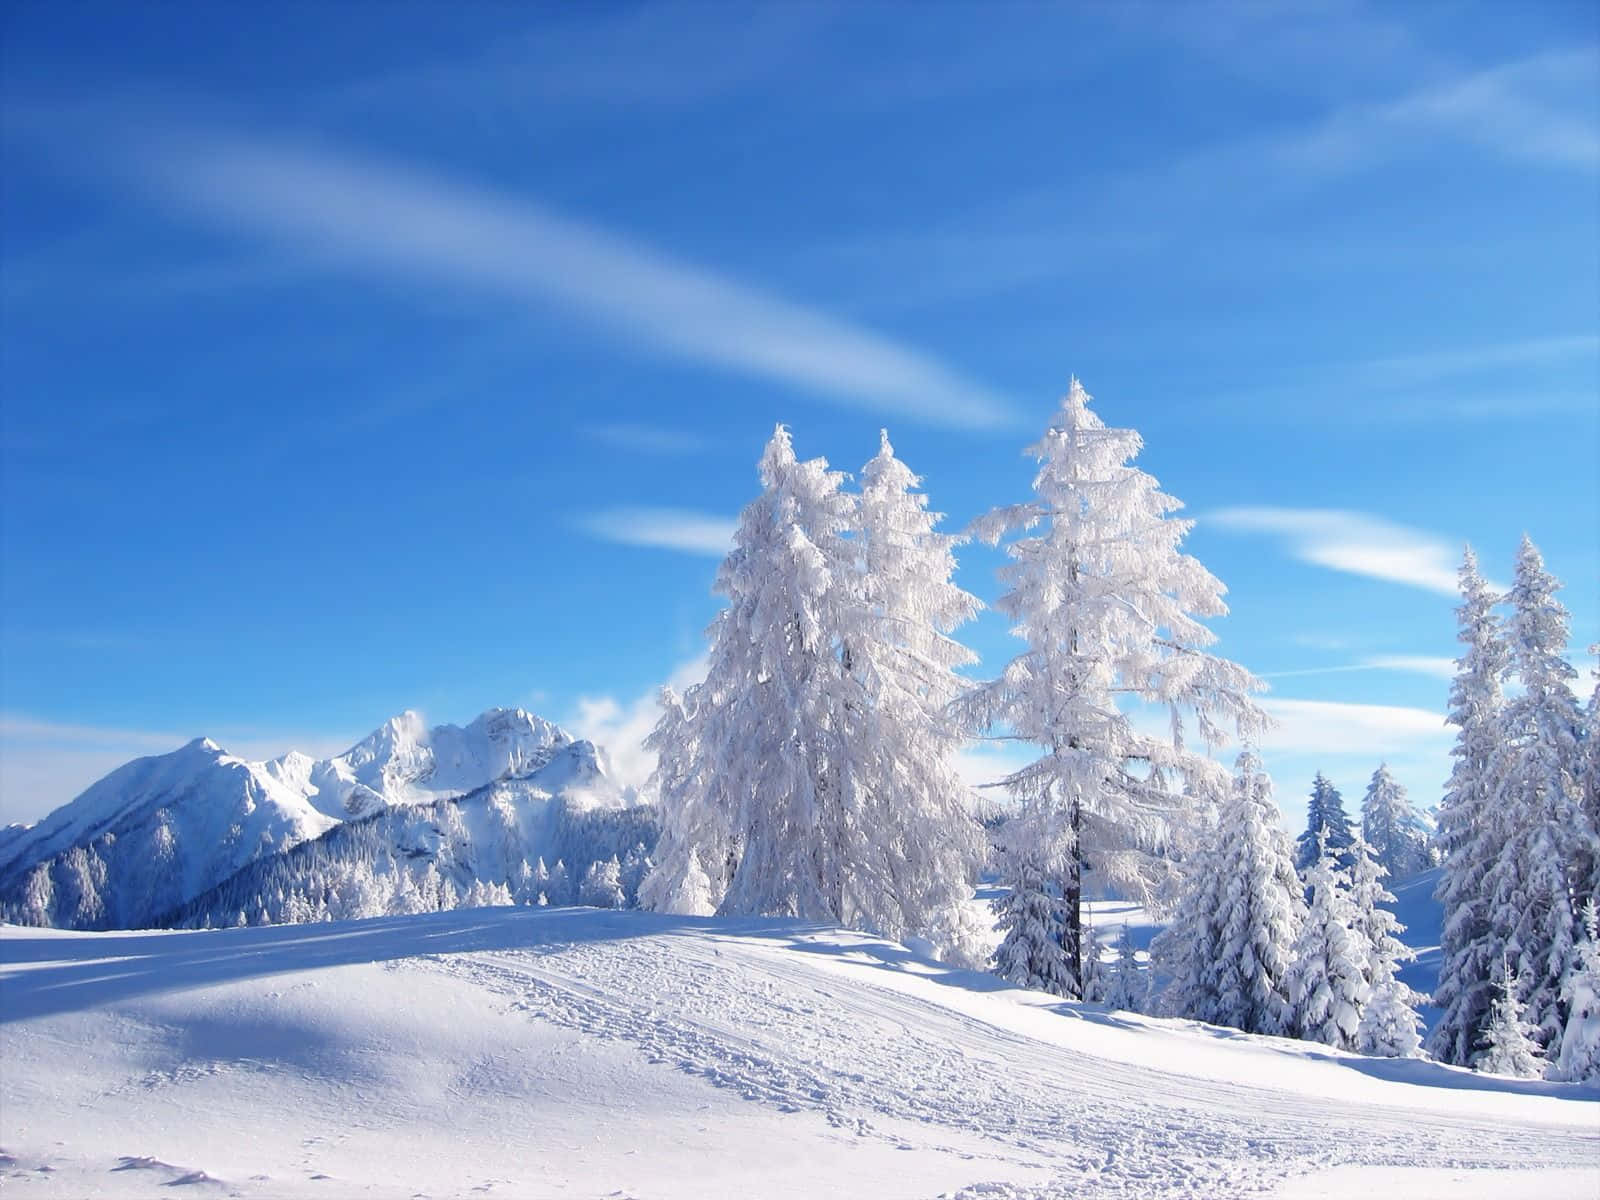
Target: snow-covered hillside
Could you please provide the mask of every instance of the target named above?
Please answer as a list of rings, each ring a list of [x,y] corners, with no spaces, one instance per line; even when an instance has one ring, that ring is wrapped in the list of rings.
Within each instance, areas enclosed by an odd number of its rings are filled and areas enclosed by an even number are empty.
[[[577,909],[497,908],[348,923],[188,933],[88,934],[6,928],[0,936],[0,1146],[4,1171],[35,1196],[149,1196],[174,1184],[247,1197],[392,1195],[556,1197],[959,1197],[970,1200],[1119,1197],[1356,1196],[1592,1196],[1600,1186],[1600,1089],[1495,1079],[1425,1062],[1361,1058],[1302,1043],[1105,1011],[1010,989],[992,976],[950,970],[874,938],[786,921],[723,921]]]
[[[419,804],[465,793],[497,780],[550,768],[546,790],[595,795],[605,804],[620,803],[620,794],[605,776],[603,754],[591,748],[587,763],[573,761],[563,777],[554,762],[574,740],[557,726],[519,709],[491,709],[466,726],[425,727],[417,713],[403,713],[340,756],[320,761],[294,751],[269,762],[246,762],[202,737],[174,752],[129,762],[29,828],[9,827],[0,839],[0,911],[13,920],[78,928],[140,927],[230,877],[248,864],[318,836],[347,818],[366,816],[387,806]]]

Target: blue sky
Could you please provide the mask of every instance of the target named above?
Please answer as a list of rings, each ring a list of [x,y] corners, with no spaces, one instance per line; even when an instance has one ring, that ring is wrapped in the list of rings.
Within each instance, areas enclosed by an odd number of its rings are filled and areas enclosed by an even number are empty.
[[[1076,373],[1108,421],[1143,433],[1146,468],[1199,520],[1188,545],[1231,589],[1221,649],[1269,679],[1282,728],[1266,752],[1291,820],[1318,765],[1355,801],[1380,757],[1428,804],[1446,772],[1443,661],[1454,654],[1451,582],[1463,540],[1504,580],[1524,530],[1568,585],[1576,660],[1599,635],[1600,17],[1581,3],[1362,5],[872,6],[10,5],[5,9],[0,344],[5,393],[0,451],[0,819],[34,819],[120,761],[206,733],[244,755],[337,750],[404,707],[458,722],[491,705],[522,704],[611,742],[625,762],[661,680],[689,677],[717,602],[709,591],[721,532],[755,488],[754,463],[775,422],[791,425],[799,451],[853,471],[871,456],[882,424],[953,525],[1025,495],[1031,471],[1020,456]],[[962,632],[993,669],[1012,648],[992,613]],[[959,581],[992,599],[994,553],[967,549]]]

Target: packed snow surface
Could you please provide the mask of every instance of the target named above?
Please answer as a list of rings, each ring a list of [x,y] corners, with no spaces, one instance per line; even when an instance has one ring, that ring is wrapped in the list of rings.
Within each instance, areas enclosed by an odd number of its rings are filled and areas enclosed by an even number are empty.
[[[16,1196],[145,1196],[185,1191],[246,1196],[783,1197],[843,1196],[1000,1198],[1370,1196],[1403,1177],[1408,1196],[1514,1195],[1535,1185],[1541,1200],[1600,1191],[1600,1089],[1488,1078],[1424,1062],[1365,1059],[1302,1043],[1117,1013],[1008,988],[993,976],[949,970],[884,941],[797,922],[676,918],[632,911],[498,907],[356,922],[183,933],[90,934],[5,927],[0,943],[0,1173]]]

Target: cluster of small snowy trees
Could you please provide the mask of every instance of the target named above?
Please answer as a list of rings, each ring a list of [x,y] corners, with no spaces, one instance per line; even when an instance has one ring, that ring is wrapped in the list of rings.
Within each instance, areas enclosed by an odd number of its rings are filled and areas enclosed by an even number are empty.
[[[1404,880],[1434,865],[1430,833],[1425,820],[1409,802],[1405,788],[1393,776],[1386,763],[1379,766],[1371,777],[1361,808],[1360,836],[1365,839],[1390,880]],[[1307,808],[1307,827],[1296,840],[1295,866],[1303,874],[1319,856],[1319,838],[1326,835],[1327,845],[1347,868],[1352,862],[1350,849],[1356,837],[1339,789],[1319,771],[1313,781]]]
[[[988,735],[1034,744],[1041,755],[1003,780],[1018,808],[1001,829],[1000,974],[1018,984],[1079,998],[1092,991],[1081,899],[1087,870],[1132,897],[1151,900],[1172,875],[1167,849],[1206,818],[1221,772],[1204,751],[1266,723],[1249,694],[1261,686],[1247,671],[1206,651],[1214,638],[1201,619],[1225,613],[1221,584],[1179,547],[1191,524],[1172,515],[1180,505],[1131,462],[1143,445],[1135,432],[1105,427],[1075,379],[1048,430],[1027,452],[1039,463],[1032,500],[994,511],[974,526],[991,545],[1011,534],[999,606],[1026,647],[993,681],[970,687],[955,671],[974,657],[949,634],[978,610],[978,602],[951,582],[957,538],[940,533],[911,472],[894,457],[886,436],[853,495],[823,460],[798,461],[781,426],[761,459],[762,494],[744,512],[716,585],[729,604],[714,624],[708,677],[681,698],[669,693],[652,739],[664,832],[642,902],[674,911],[792,915],[931,940],[948,959],[972,959],[978,945],[965,902],[984,848],[951,759],[967,736]],[[1168,733],[1153,737],[1135,726],[1124,709],[1140,702],[1164,711]],[[1185,743],[1191,722],[1199,747]]]
[[[1450,699],[1449,721],[1457,729],[1453,768],[1439,817],[1444,866],[1437,894],[1444,907],[1441,974],[1434,1002],[1444,1011],[1429,1048],[1441,1060],[1504,1073],[1580,1080],[1600,1076],[1600,956],[1595,940],[1594,911],[1600,883],[1600,683],[1583,711],[1572,690],[1576,672],[1566,660],[1569,616],[1554,595],[1561,585],[1546,571],[1537,548],[1525,537],[1517,554],[1513,587],[1501,597],[1485,582],[1469,549],[1460,573],[1459,639],[1464,645]]]
[[[1196,856],[1176,919],[1158,938],[1153,950],[1170,977],[1161,1005],[1169,1013],[1258,1033],[1300,1037],[1341,1048],[1388,1056],[1414,1056],[1420,1047],[1417,995],[1397,977],[1397,968],[1413,953],[1397,939],[1402,929],[1387,906],[1395,899],[1381,883],[1387,873],[1369,842],[1353,833],[1342,847],[1334,841],[1340,807],[1325,780],[1318,776],[1325,825],[1317,830],[1303,875],[1295,870],[1295,851],[1281,826],[1270,779],[1253,751],[1240,754],[1231,792],[1222,805],[1213,841]]]

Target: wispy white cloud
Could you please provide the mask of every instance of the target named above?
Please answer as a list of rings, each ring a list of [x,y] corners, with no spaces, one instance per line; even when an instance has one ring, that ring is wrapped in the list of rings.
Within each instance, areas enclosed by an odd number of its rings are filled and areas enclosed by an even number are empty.
[[[1354,663],[1262,673],[1266,679],[1312,676],[1378,670],[1408,672],[1445,680],[1453,679],[1456,671],[1456,662],[1448,657],[1415,655],[1374,655]]]
[[[1404,706],[1280,698],[1268,698],[1261,703],[1277,723],[1262,739],[1263,746],[1277,750],[1335,755],[1354,754],[1379,757],[1413,753],[1447,746],[1452,738],[1440,712]]]
[[[1600,357],[1600,334],[1575,334],[1533,338],[1484,346],[1464,347],[1376,359],[1357,366],[1357,372],[1371,381],[1400,386],[1421,384],[1449,377],[1513,367],[1553,365]]]
[[[431,285],[471,289],[570,312],[651,350],[814,393],[830,400],[958,429],[1004,427],[1016,421],[1010,402],[998,392],[911,348],[888,338],[579,221],[553,213],[534,203],[411,168],[349,154],[249,138],[167,130],[127,132],[118,139],[125,151],[107,164],[129,176],[169,210],[232,232],[262,238],[311,260],[419,280]]]
[[[633,423],[608,423],[583,426],[581,431],[588,436],[629,452],[662,455],[682,455],[696,453],[707,449],[711,443],[705,436],[685,430],[668,429]]]
[[[602,510],[581,516],[578,526],[593,536],[620,544],[668,549],[721,558],[731,549],[735,519],[700,512],[671,508],[647,507],[616,507]]]
[[[1364,660],[1363,666],[1374,669],[1408,672],[1446,681],[1454,679],[1457,669],[1456,661],[1448,656],[1406,655],[1375,655]]]
[[[625,786],[642,787],[654,769],[657,756],[643,746],[644,739],[654,728],[661,714],[658,686],[626,701],[610,695],[586,696],[580,698],[575,712],[566,716],[561,722],[564,727],[602,747],[608,754],[617,780]],[[701,655],[677,665],[665,683],[680,693],[705,677],[708,659]]]
[[[1203,518],[1205,523],[1239,532],[1277,535],[1285,540],[1291,553],[1301,560],[1348,573],[1380,579],[1452,595],[1456,594],[1460,547],[1430,533],[1353,511],[1259,506],[1216,510]]]
[[[1344,169],[1377,160],[1422,140],[1443,137],[1476,145],[1501,157],[1553,167],[1592,171],[1600,166],[1600,122],[1596,122],[1593,98],[1597,77],[1595,46],[1549,52],[1430,83],[1397,98],[1351,106],[1336,112],[1314,131],[1282,140],[1277,147],[1281,162],[1322,170]]]

